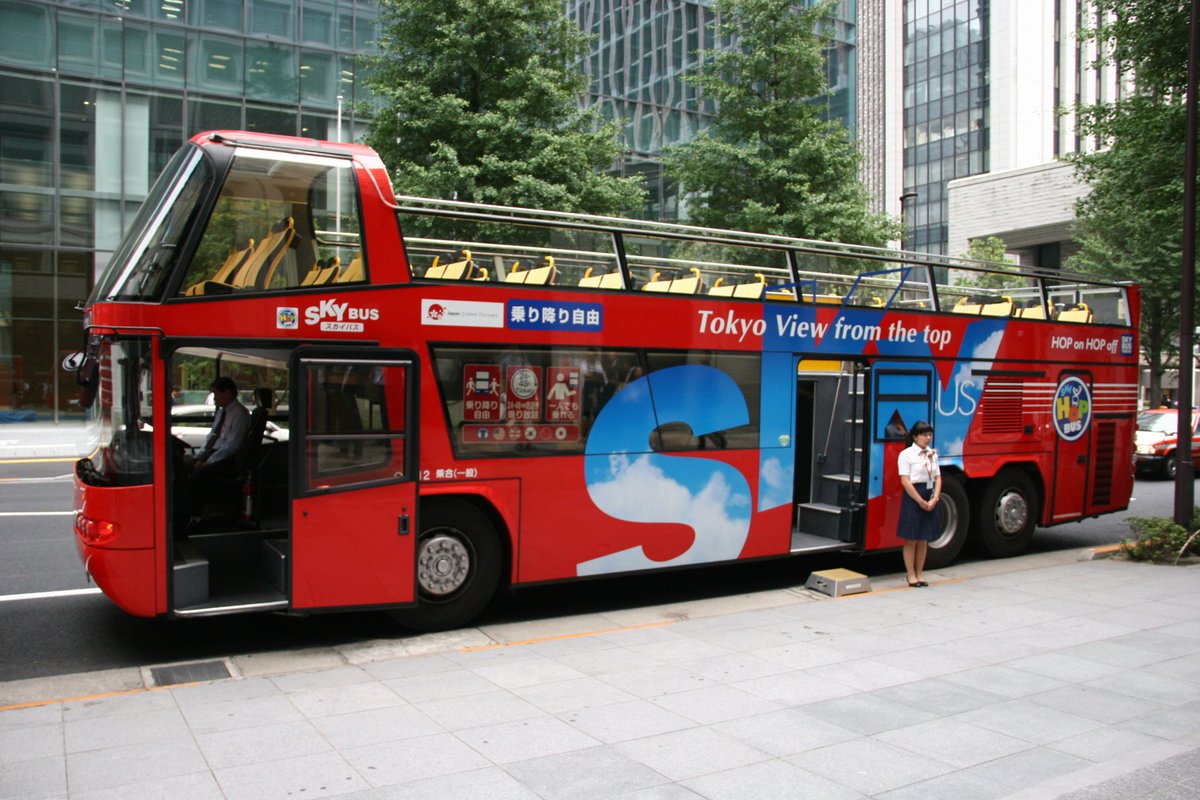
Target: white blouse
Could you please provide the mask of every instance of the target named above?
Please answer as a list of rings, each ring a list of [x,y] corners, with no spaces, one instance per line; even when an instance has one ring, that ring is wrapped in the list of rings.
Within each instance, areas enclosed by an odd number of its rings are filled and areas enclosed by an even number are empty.
[[[934,481],[940,474],[940,468],[937,461],[937,452],[932,448],[922,448],[918,445],[914,444],[900,452],[898,459],[898,473],[902,476],[907,475],[915,486],[927,485],[932,489]]]

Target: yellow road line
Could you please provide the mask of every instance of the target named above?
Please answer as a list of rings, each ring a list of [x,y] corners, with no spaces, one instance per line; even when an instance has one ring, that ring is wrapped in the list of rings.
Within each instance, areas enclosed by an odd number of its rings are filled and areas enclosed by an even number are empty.
[[[0,706],[0,712],[45,706],[63,703],[92,701],[149,692],[197,685],[200,682],[191,682],[187,683],[175,684],[166,686],[150,687],[114,691],[89,695],[50,699],[10,705]]]
[[[459,652],[466,653],[548,642],[580,638],[611,633],[616,633],[667,626],[675,624],[676,620],[667,620],[659,622],[623,627],[558,635],[515,641],[468,647],[458,648]]]
[[[68,463],[78,461],[80,457],[45,457],[41,458],[0,459],[0,465],[19,464],[56,463]]]

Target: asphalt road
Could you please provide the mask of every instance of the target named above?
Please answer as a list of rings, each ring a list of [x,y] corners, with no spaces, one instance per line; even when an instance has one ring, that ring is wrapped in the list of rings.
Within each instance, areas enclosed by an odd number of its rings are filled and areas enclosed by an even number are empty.
[[[408,633],[379,612],[345,613],[304,617],[257,615],[179,620],[145,620],[124,614],[99,593],[14,599],[14,595],[90,588],[75,552],[70,516],[72,488],[69,463],[0,464],[0,646],[0,681],[276,650],[316,647],[370,639],[403,637]],[[876,575],[894,573],[901,567],[896,553],[848,558],[844,555],[817,556],[526,589],[500,596],[479,621],[485,623],[592,612],[798,585],[814,570],[840,566]],[[1174,484],[1139,480],[1128,512],[1037,531],[1034,551],[1080,549],[1114,543],[1130,533],[1126,516],[1172,516]]]

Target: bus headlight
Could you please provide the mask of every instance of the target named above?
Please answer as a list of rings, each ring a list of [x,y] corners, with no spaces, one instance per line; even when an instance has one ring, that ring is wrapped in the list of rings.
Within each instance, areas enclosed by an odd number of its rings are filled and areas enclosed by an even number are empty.
[[[75,530],[78,536],[88,545],[99,546],[111,541],[115,536],[119,526],[114,521],[96,520],[85,516],[77,511],[75,525]]]

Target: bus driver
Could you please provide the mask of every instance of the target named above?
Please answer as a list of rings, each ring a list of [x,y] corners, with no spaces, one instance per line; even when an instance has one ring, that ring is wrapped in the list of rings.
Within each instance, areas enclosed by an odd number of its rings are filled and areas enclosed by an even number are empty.
[[[237,384],[226,375],[215,379],[210,387],[217,410],[212,427],[203,447],[192,458],[184,460],[193,467],[189,480],[192,499],[193,516],[202,516],[205,503],[214,501],[217,484],[222,481],[231,481],[237,478],[237,453],[249,427],[250,416],[248,410],[239,402]]]

